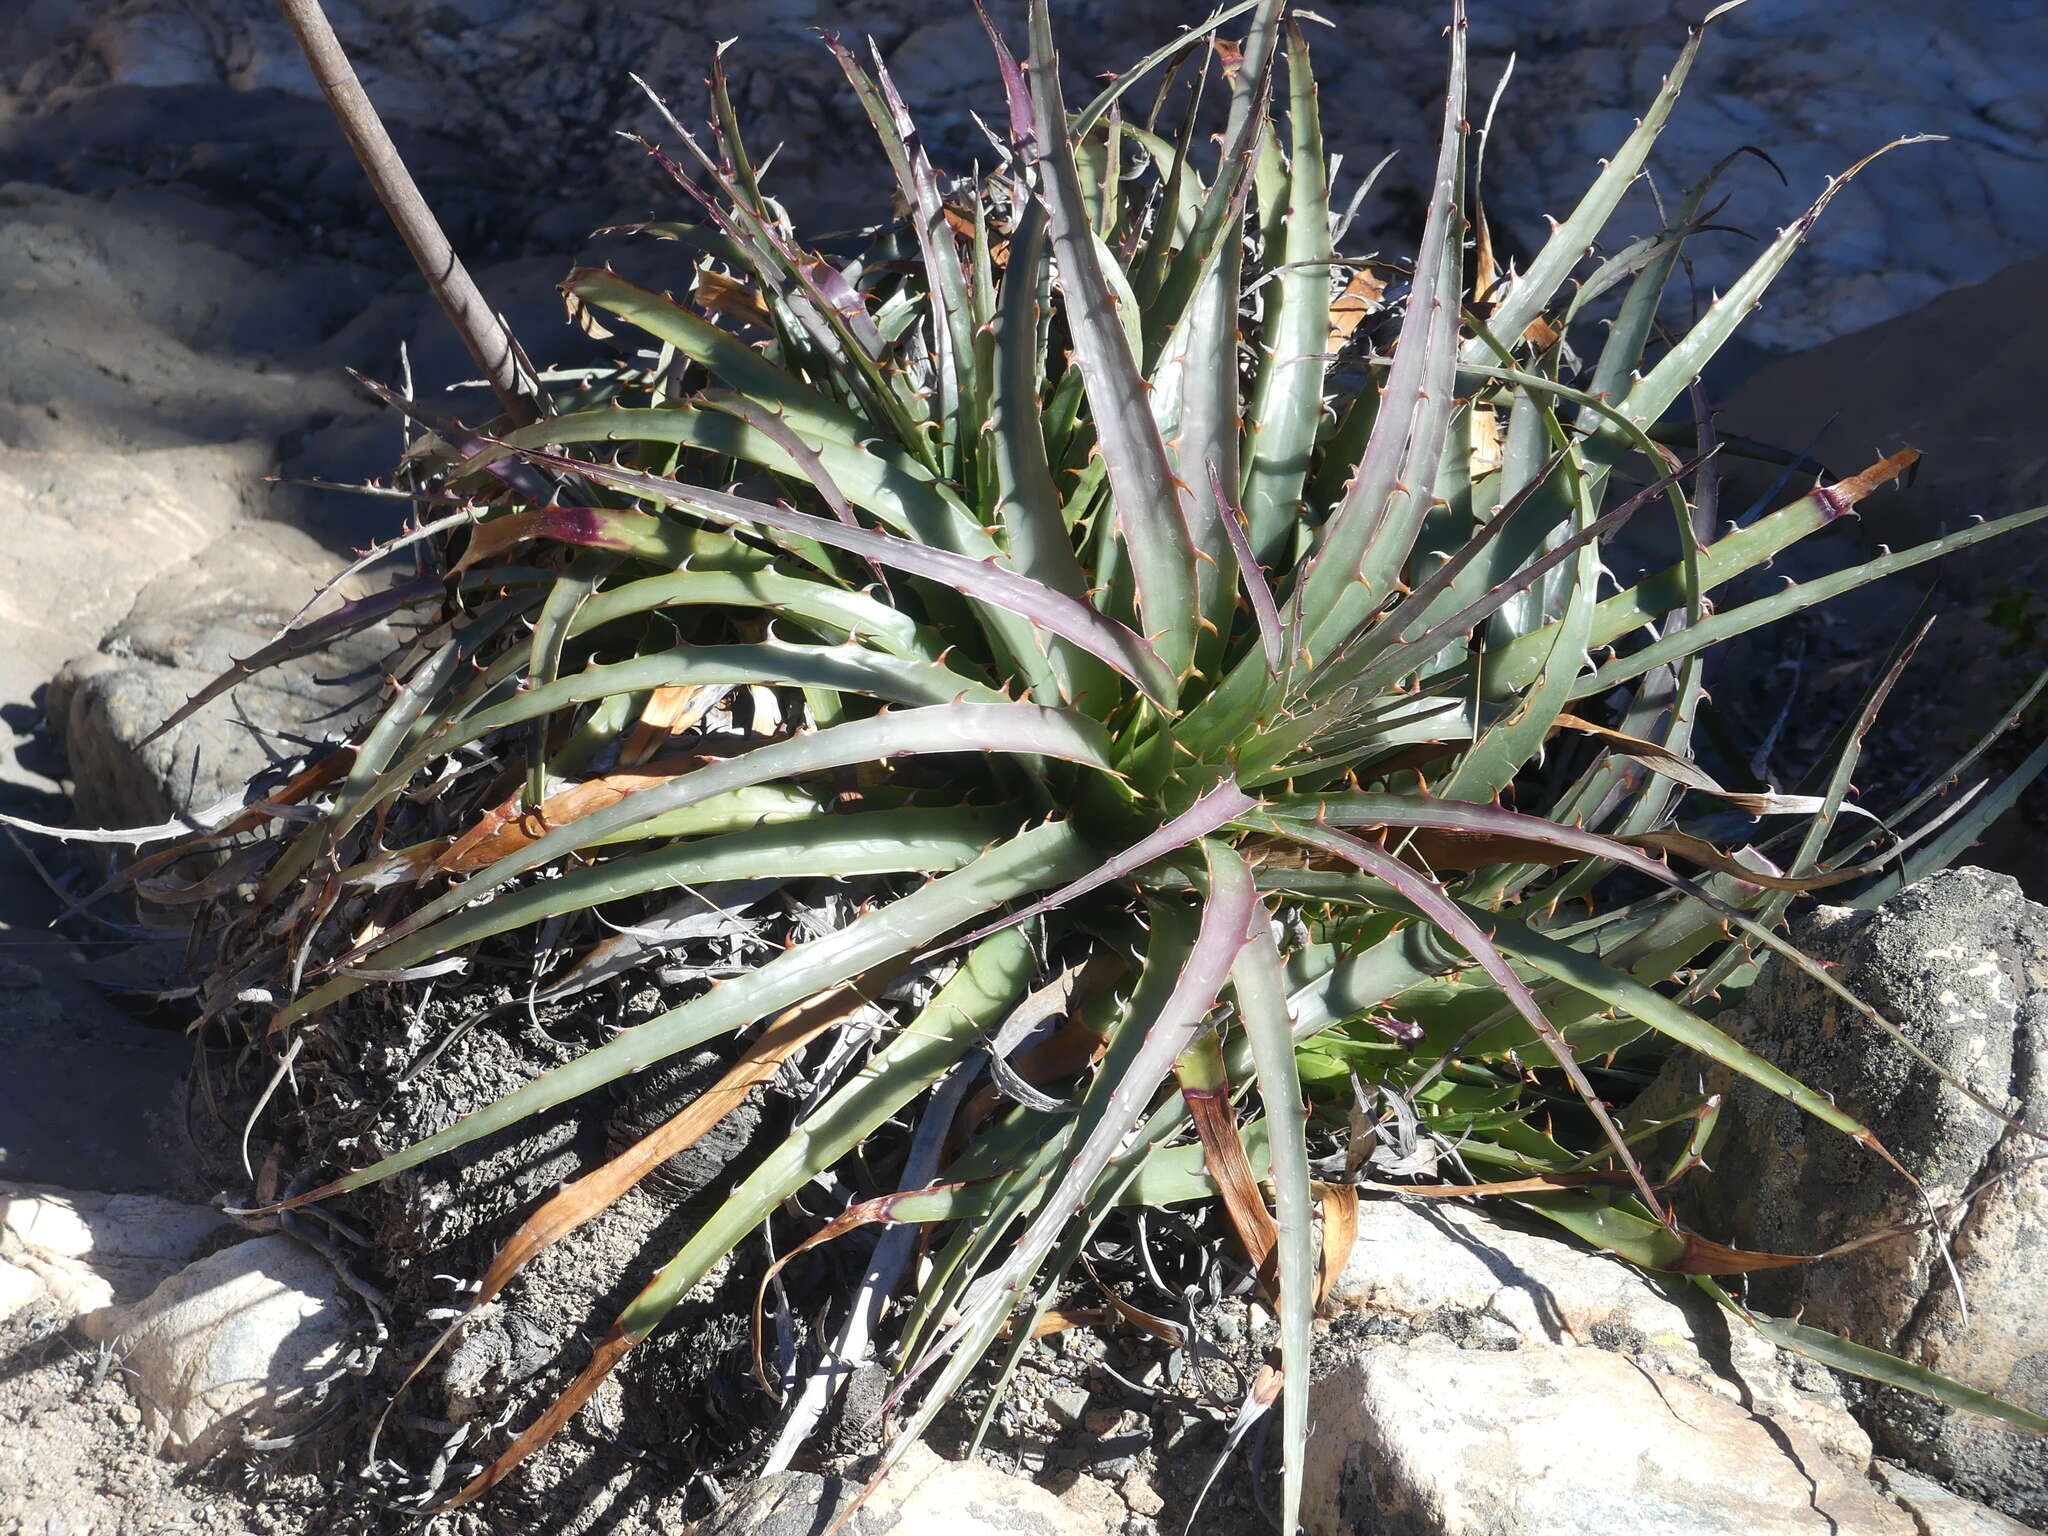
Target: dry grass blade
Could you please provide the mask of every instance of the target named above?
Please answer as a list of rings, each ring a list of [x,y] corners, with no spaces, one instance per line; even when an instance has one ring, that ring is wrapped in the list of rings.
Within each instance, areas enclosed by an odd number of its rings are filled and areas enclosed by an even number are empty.
[[[1232,1227],[1262,1284],[1271,1297],[1271,1261],[1278,1238],[1277,1226],[1263,1198],[1242,1139],[1228,1091],[1183,1086],[1183,1098],[1203,1150],[1204,1162]]]
[[[727,692],[725,685],[684,685],[659,686],[650,693],[634,729],[620,750],[619,765],[625,768],[639,767],[655,757],[671,739],[695,728]]]
[[[825,1030],[843,1022],[865,1007],[883,978],[871,977],[824,991],[773,1019],[723,1076],[667,1122],[595,1170],[570,1183],[536,1210],[498,1251],[464,1313],[448,1326],[400,1384],[371,1437],[371,1455],[393,1405],[479,1308],[494,1300],[530,1261],[609,1208],[669,1158],[688,1149],[725,1119],[756,1086],[769,1080],[790,1056]],[[518,1457],[500,1461],[505,1468],[543,1444],[567,1420],[565,1413],[543,1437],[526,1441],[555,1417],[559,1402],[522,1437]],[[591,1367],[606,1360],[602,1347]],[[617,1362],[614,1356],[596,1379]],[[474,1495],[467,1491],[456,1502]]]
[[[485,869],[552,832],[719,759],[704,754],[651,761],[637,768],[578,783],[548,796],[539,806],[522,812],[523,793],[517,791],[490,811],[467,832],[455,839],[429,866],[428,874],[466,874]]]
[[[1359,1201],[1357,1188],[1350,1184],[1316,1183],[1315,1188],[1321,1216],[1321,1236],[1314,1290],[1316,1308],[1320,1308],[1346,1267],[1357,1238]]]
[[[639,1340],[616,1325],[584,1368],[541,1417],[519,1435],[503,1453],[443,1505],[440,1510],[454,1509],[471,1502],[498,1484],[528,1456],[552,1440],[589,1399]]]
[[[730,1114],[756,1086],[772,1078],[785,1060],[824,1031],[848,1020],[867,1006],[878,983],[873,977],[824,991],[772,1021],[725,1074],[675,1116],[597,1170],[569,1184],[537,1210],[502,1248],[482,1280],[476,1305],[493,1298],[531,1259],[606,1209],[669,1158],[691,1147]]]
[[[1388,283],[1369,268],[1362,267],[1354,271],[1331,305],[1327,347],[1333,353],[1340,352],[1364,322],[1380,309]]]
[[[698,271],[694,293],[695,301],[706,314],[766,331],[773,328],[773,316],[758,294],[748,285],[706,266]]]

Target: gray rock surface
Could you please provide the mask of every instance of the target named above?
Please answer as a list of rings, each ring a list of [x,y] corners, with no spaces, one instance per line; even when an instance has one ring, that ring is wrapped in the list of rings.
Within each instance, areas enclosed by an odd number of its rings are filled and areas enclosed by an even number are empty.
[[[2048,1174],[2035,1139],[1977,1108],[1806,976],[1773,962],[1732,1022],[1750,1044],[1869,1124],[1942,1212],[1955,1267],[1968,1299],[1967,1319],[1933,1235],[1921,1230],[1825,1263],[1753,1276],[1755,1304],[1888,1350],[2040,1411],[2048,1409],[2048,1322],[2037,1302],[2048,1254]],[[2025,900],[2012,879],[1965,867],[1934,876],[1869,912],[1820,908],[1795,933],[1804,948],[1943,1066],[2038,1133],[2048,1118],[2048,910]],[[1858,1144],[1816,1126],[1778,1099],[1746,1084],[1732,1084],[1698,1208],[1701,1227],[1745,1249],[1813,1253],[1860,1235],[1918,1222],[1925,1212],[1906,1183]],[[1864,1419],[1881,1450],[2023,1520],[2048,1521],[2048,1445],[1899,1392],[1875,1396]]]
[[[235,794],[256,774],[338,738],[382,697],[376,668],[396,644],[391,629],[381,624],[264,671],[145,746],[151,733],[200,689],[270,642],[327,573],[327,559],[305,535],[283,524],[255,523],[155,581],[91,655],[69,661],[52,680],[45,711],[65,741],[77,811],[88,823],[105,826],[154,825],[174,813],[206,807]]]
[[[2037,1527],[2026,1525],[1947,1490],[1929,1478],[1880,1462],[1873,1467],[1874,1480],[1904,1509],[1915,1518],[1928,1536],[2038,1536]]]
[[[1847,1411],[1840,1388],[1826,1371],[1808,1371],[1746,1327],[1733,1327],[1706,1298],[1558,1235],[1525,1229],[1483,1212],[1445,1202],[1379,1201],[1361,1204],[1357,1240],[1325,1308],[1332,1317],[1398,1320],[1419,1335],[1448,1337],[1468,1348],[1511,1348],[1534,1344],[1597,1347],[1625,1355],[1640,1368],[1682,1378],[1779,1422],[1799,1427],[1845,1469],[1860,1474],[1871,1458],[1871,1440]]]
[[[1757,1536],[1921,1536],[1913,1517],[1829,1458],[1802,1430],[1764,1419],[1689,1382],[1651,1374],[1620,1355],[1597,1349],[1537,1345],[1513,1350],[1462,1350],[1439,1340],[1410,1346],[1370,1348],[1314,1385],[1304,1518],[1310,1536],[1347,1536],[1367,1529],[1416,1536]]]
[[[373,97],[428,158],[468,157],[454,216],[484,238],[515,239],[505,191],[538,183],[589,188],[585,202],[548,200],[544,235],[559,241],[664,195],[610,136],[615,127],[651,132],[658,120],[625,77],[635,69],[692,117],[717,39],[740,38],[726,65],[754,144],[782,143],[777,190],[824,229],[866,222],[882,175],[878,157],[843,155],[866,131],[814,29],[871,38],[899,78],[941,165],[958,171],[987,149],[970,115],[995,88],[987,49],[968,13],[890,0],[725,0],[519,9],[493,1],[359,0],[329,7]],[[2030,0],[1934,8],[1919,0],[1860,0],[1852,27],[1824,0],[1757,0],[1721,23],[1654,167],[1668,196],[1744,144],[1768,150],[1790,183],[1760,162],[1737,161],[1724,176],[1733,222],[1760,234],[1789,222],[1834,176],[1896,134],[1949,134],[1878,165],[1840,194],[1805,261],[1756,320],[1750,344],[1794,350],[1892,317],[2048,248],[2048,211],[2034,192],[2048,145],[2042,17]],[[1523,251],[1541,240],[1545,215],[1561,216],[1646,105],[1705,3],[1649,6],[1612,0],[1501,0],[1473,14],[1474,80],[1487,91],[1513,53],[1516,73],[1488,159],[1487,205],[1503,239]],[[11,79],[31,148],[61,158],[38,127],[105,97],[212,93],[216,121],[250,115],[253,97],[278,121],[319,104],[274,7],[257,0],[90,0],[73,8],[42,0],[12,44]],[[1444,65],[1442,0],[1404,0],[1392,5],[1326,8],[1334,33],[1317,32],[1327,136],[1357,176],[1389,150],[1401,151],[1365,215],[1365,231],[1390,233],[1412,216]],[[1076,86],[1125,65],[1206,10],[1177,0],[1068,0],[1054,7]],[[324,216],[350,199],[320,137],[300,126],[295,167]],[[241,129],[228,127],[202,169],[273,183],[287,168],[258,163]],[[1750,243],[1725,234],[1697,245],[1699,290],[1722,288],[1750,257]],[[991,8],[1013,28],[1023,8],[1013,0]]]
[[[130,1376],[147,1425],[160,1439],[160,1453],[180,1460],[201,1461],[235,1443],[243,1432],[276,1435],[301,1426],[317,1413],[355,1329],[340,1282],[326,1259],[283,1235],[272,1235],[237,1244],[187,1266],[124,1312],[115,1345]]]
[[[1356,1240],[1344,1270],[1329,1291],[1329,1306],[1367,1315],[1397,1316],[1432,1331],[1432,1323],[1453,1322],[1475,1340],[1493,1344],[1627,1344],[1634,1351],[1652,1350],[1677,1359],[1693,1355],[1720,1334],[1719,1325],[1697,1307],[1680,1303],[1640,1271],[1562,1239],[1518,1228],[1452,1203],[1380,1199],[1361,1202]]]

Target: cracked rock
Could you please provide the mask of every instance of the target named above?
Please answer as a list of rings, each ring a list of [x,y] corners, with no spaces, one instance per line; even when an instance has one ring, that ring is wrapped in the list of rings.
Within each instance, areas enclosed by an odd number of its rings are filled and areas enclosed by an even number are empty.
[[[1772,961],[1735,1017],[1723,1019],[1739,1037],[1869,1126],[1944,1214],[1954,1278],[1932,1233],[1918,1230],[1826,1263],[1758,1273],[1749,1289],[1754,1304],[1884,1349],[2040,1412],[2048,1410],[2048,1318],[2039,1305],[2039,1277],[2048,1261],[2048,1170],[2037,1139],[1974,1104],[1804,973]],[[1870,911],[1820,908],[1794,933],[1803,948],[1943,1067],[2035,1133],[2048,1128],[2048,910],[2025,899],[2012,878],[1963,867],[1932,876]],[[1722,1082],[1729,1096],[1699,1195],[1701,1227],[1743,1248],[1807,1254],[1886,1228],[1920,1222],[1926,1213],[1911,1187],[1872,1153],[1749,1083]],[[2048,1521],[2048,1444],[1889,1388],[1874,1395],[1864,1416],[1880,1451],[2031,1524]],[[1700,1080],[1697,1065],[1681,1067],[1688,1087]]]
[[[1503,1351],[1469,1351],[1431,1337],[1414,1345],[1368,1348],[1313,1388],[1303,1525],[1312,1536],[1384,1531],[1426,1536],[1729,1536],[1920,1536],[1914,1519],[1861,1478],[1836,1465],[1805,1432],[1764,1418],[1688,1382],[1644,1371],[1636,1362],[1606,1350],[1538,1345]]]

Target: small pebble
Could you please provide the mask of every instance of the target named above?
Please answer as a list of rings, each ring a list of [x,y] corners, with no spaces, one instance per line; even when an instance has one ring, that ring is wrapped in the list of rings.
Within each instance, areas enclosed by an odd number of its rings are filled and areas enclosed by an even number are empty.
[[[1085,1390],[1078,1388],[1068,1388],[1055,1393],[1048,1399],[1047,1406],[1062,1421],[1069,1424],[1078,1424],[1082,1422],[1087,1411],[1089,1396]]]
[[[1126,1505],[1136,1516],[1150,1518],[1164,1510],[1164,1500],[1152,1485],[1141,1466],[1134,1466],[1123,1478],[1119,1488]]]

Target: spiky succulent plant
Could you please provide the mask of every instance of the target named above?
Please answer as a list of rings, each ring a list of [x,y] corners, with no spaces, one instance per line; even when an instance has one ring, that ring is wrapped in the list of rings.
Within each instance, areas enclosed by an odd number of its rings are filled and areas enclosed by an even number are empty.
[[[854,1206],[811,1241],[872,1221],[950,1223],[896,1340],[906,1444],[1000,1339],[1012,1363],[1098,1223],[1119,1203],[1222,1197],[1281,1332],[1274,1374],[1287,1438],[1286,1526],[1295,1525],[1318,1257],[1347,1191],[1311,1177],[1313,1130],[1378,1092],[1531,1209],[1646,1265],[1704,1277],[1762,1261],[1685,1232],[1634,1153],[1656,1127],[1618,1124],[1587,1068],[1649,1034],[1716,1060],[1887,1156],[1855,1118],[1719,1032],[1702,1010],[1766,948],[1793,893],[1950,858],[2040,764],[1913,846],[1891,830],[1937,805],[1923,797],[1876,833],[1836,824],[1874,699],[1812,796],[1732,795],[1693,760],[1708,650],[1856,586],[2048,516],[2043,508],[1717,610],[1710,596],[1843,516],[1909,453],[1717,534],[1717,442],[1694,383],[1803,241],[1816,203],[1685,331],[1667,333],[1666,286],[1711,194],[1709,174],[1650,236],[1603,253],[1602,233],[1644,166],[1701,41],[1695,33],[1642,121],[1526,266],[1498,266],[1477,203],[1462,8],[1453,6],[1440,145],[1412,262],[1344,258],[1305,41],[1280,0],[1236,4],[1068,110],[1041,0],[1022,65],[990,29],[1007,97],[986,173],[950,180],[934,168],[886,68],[837,51],[893,170],[901,205],[857,258],[818,255],[764,189],[714,72],[714,126],[651,151],[692,204],[688,221],[644,227],[690,254],[686,298],[587,268],[562,285],[585,328],[620,327],[617,364],[562,380],[515,420],[462,427],[390,397],[425,427],[405,483],[441,510],[403,546],[437,565],[283,637],[277,655],[393,613],[419,618],[379,717],[231,827],[244,834],[286,799],[303,809],[251,855],[213,996],[281,1064],[364,988],[399,987],[501,935],[598,933],[586,914],[642,923],[658,897],[770,876],[817,905],[851,892],[843,922],[729,976],[428,1138],[299,1198],[357,1189],[683,1052],[717,1044],[734,1062],[726,1083],[538,1209],[483,1280],[484,1297],[717,1120],[748,1086],[885,996],[897,1026],[744,1175],[625,1311],[583,1376],[464,1492],[495,1483],[785,1199],[895,1119],[921,1125],[898,1192]],[[1602,548],[1631,516],[1673,520],[1678,563],[1633,586],[1603,589]],[[1794,832],[1732,852],[1677,827],[1685,795],[1717,797]],[[2016,1412],[1792,1324],[1759,1320],[1780,1341],[2010,1417]],[[1540,1130],[1521,1091],[1536,1080],[1584,1109]],[[962,1090],[985,1068],[995,1104],[963,1113]],[[1217,26],[1251,12],[1241,48],[1210,47]]]

